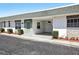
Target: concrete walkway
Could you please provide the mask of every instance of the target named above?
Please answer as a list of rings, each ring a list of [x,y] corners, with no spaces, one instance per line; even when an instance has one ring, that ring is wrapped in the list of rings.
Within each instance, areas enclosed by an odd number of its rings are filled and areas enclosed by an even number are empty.
[[[43,38],[39,36],[26,36],[20,35],[10,34],[4,33],[0,33],[0,35],[4,35],[13,37],[20,38],[25,40],[29,40],[41,42],[45,42],[49,43],[62,45],[74,47],[79,48],[79,42],[72,42],[63,40],[59,40],[50,38],[51,39],[47,38],[48,39],[44,38]]]

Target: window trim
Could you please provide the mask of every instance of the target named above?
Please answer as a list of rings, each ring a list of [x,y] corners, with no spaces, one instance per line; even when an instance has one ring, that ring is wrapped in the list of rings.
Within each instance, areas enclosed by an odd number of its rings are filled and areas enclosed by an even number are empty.
[[[15,20],[15,29],[21,29],[21,22],[21,20]],[[20,25],[19,27],[18,27],[17,23],[18,24]],[[19,21],[20,23],[18,23]]]

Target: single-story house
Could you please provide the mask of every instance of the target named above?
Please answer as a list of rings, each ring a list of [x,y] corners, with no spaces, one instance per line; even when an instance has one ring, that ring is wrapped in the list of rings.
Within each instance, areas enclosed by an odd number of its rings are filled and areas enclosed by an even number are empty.
[[[5,17],[1,17],[0,20],[0,27],[5,29],[5,31],[8,29],[13,29],[13,31],[14,33],[16,29],[23,29],[24,31],[24,35],[36,35],[40,33],[42,34],[43,33],[52,33],[52,31],[58,31],[59,33],[59,37],[75,36],[79,36],[79,4],[76,4],[74,5],[65,6],[61,7],[53,8],[45,10],[43,10],[35,12],[28,13],[17,15]]]

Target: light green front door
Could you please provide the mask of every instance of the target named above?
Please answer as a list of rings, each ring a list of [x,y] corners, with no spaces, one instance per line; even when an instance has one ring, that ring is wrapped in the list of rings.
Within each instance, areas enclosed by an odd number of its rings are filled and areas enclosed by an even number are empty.
[[[24,20],[24,25],[26,35],[27,34],[31,34],[32,23],[32,19],[27,19],[29,20]]]

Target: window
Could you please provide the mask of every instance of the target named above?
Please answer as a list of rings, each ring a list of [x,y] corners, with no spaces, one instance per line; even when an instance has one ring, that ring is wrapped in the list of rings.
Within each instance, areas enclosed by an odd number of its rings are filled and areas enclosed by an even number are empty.
[[[74,19],[74,22],[77,23],[77,19]]]
[[[1,27],[1,21],[0,23],[0,29]]]
[[[6,27],[5,20],[4,22],[4,27]]]
[[[67,20],[67,23],[70,23],[70,20]]]
[[[17,29],[21,29],[21,20],[16,20],[15,23],[15,28]]]
[[[28,19],[24,20],[24,28],[28,29],[32,28],[32,19]]]
[[[71,21],[71,23],[75,22],[72,20],[74,19],[69,20]]]
[[[79,27],[79,21],[78,23],[79,19],[69,19],[71,20],[67,20],[67,27]]]
[[[3,27],[4,27],[4,22],[0,22],[0,26]]]
[[[77,16],[71,16],[73,17],[69,16],[67,18],[67,27],[79,27],[79,15]]]
[[[37,29],[40,29],[40,22],[37,22]]]
[[[10,21],[8,21],[8,27],[10,27]]]

